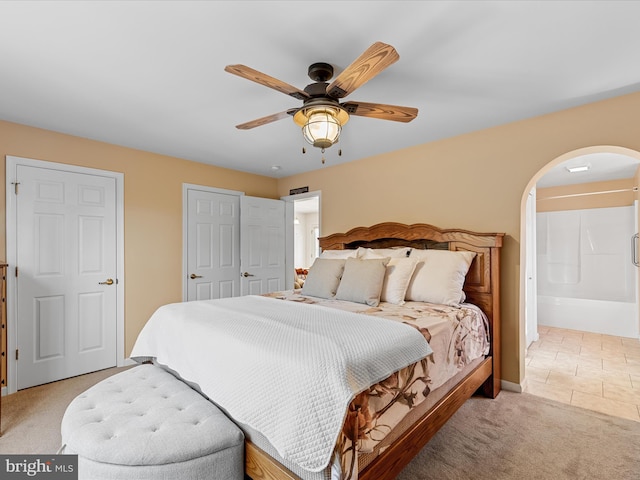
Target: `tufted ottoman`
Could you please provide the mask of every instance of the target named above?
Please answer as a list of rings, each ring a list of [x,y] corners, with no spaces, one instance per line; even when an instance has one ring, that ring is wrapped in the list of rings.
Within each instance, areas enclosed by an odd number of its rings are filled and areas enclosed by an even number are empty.
[[[181,381],[159,367],[151,365],[140,365],[103,380],[74,399],[67,408],[61,424],[62,442],[61,454],[78,454],[79,479],[102,480],[194,480],[198,479],[239,480],[244,479],[244,434],[213,404]]]

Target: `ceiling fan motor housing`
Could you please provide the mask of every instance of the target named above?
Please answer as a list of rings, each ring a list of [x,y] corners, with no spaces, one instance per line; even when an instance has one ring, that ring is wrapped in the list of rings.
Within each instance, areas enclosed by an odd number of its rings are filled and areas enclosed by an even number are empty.
[[[313,64],[309,66],[308,71],[308,76],[313,80],[317,82],[325,82],[332,78],[334,71],[332,65],[323,62],[319,62]]]
[[[317,83],[312,83],[306,86],[304,90],[311,98],[305,100],[305,102],[313,99],[319,97],[327,97],[326,90],[329,84],[326,82],[315,82]]]

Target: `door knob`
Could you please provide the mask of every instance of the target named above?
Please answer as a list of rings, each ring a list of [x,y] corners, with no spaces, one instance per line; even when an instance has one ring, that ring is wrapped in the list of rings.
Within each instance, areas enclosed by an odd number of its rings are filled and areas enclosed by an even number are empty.
[[[244,272],[242,275],[242,276],[247,277],[254,276],[254,275],[247,272]]]
[[[114,282],[114,280],[110,278],[107,279],[107,280],[103,282],[99,282],[100,285],[112,285]]]
[[[202,276],[201,275],[197,275],[193,273],[190,276],[191,279],[202,278]]]

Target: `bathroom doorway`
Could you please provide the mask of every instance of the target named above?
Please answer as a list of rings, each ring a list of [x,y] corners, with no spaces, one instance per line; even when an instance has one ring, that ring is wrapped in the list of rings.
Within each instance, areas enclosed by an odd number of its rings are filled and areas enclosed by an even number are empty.
[[[319,253],[319,238],[321,234],[321,191],[315,191],[281,197],[286,203],[287,217],[290,221],[287,227],[287,265],[294,267],[288,269],[288,277],[287,282],[288,288],[300,288],[306,278],[306,273]]]
[[[319,196],[316,195],[305,198],[294,200],[294,264],[296,269],[307,270],[319,254],[320,220],[319,212],[320,206]]]
[[[586,147],[560,156],[539,171],[528,184],[522,199],[521,260],[522,265],[520,315],[521,340],[520,347],[523,375],[520,386],[524,392],[571,405],[638,421],[638,404],[632,379],[640,373],[636,358],[640,354],[638,299],[638,269],[633,263],[637,263],[638,199],[640,152],[613,146]],[[619,336],[607,327],[621,328],[625,318],[628,330]],[[526,204],[536,198],[534,213],[527,218]],[[537,338],[530,341],[530,321],[535,322],[534,329]],[[527,287],[531,275],[534,294]],[[558,320],[564,322],[554,326],[546,325]],[[584,304],[580,311],[574,304]]]
[[[574,157],[553,167],[535,183],[535,221],[529,220],[528,232],[535,255],[535,294],[537,323],[539,325],[633,338],[638,338],[637,233],[637,177],[639,161],[632,157],[615,153],[592,153]]]

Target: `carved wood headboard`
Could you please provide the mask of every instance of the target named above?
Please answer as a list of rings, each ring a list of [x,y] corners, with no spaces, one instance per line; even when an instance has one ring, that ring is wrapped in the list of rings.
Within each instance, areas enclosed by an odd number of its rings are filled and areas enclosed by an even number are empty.
[[[409,225],[391,222],[386,222],[367,227],[357,227],[345,233],[336,233],[319,239],[320,246],[323,250],[336,249],[352,249],[360,247],[375,248],[387,248],[395,246],[408,246],[421,249],[430,248],[470,251],[477,253],[465,278],[464,289],[468,302],[479,306],[489,318],[494,359],[498,357],[500,326],[500,254],[504,233],[480,233],[457,229],[442,229],[426,224],[413,224]]]

